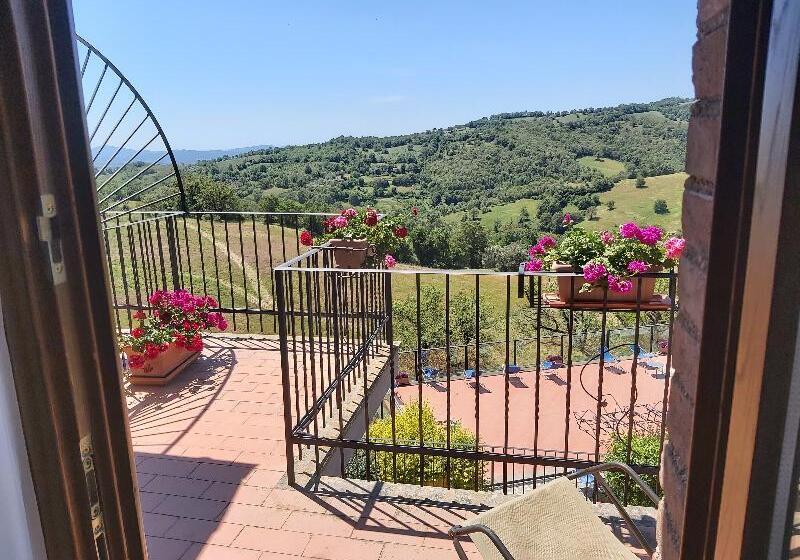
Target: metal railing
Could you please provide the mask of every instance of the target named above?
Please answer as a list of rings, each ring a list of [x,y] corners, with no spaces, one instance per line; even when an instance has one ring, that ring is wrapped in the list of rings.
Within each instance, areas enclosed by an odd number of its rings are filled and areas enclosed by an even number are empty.
[[[390,270],[344,270],[333,267],[332,248],[316,247],[276,268],[275,279],[281,352],[287,462],[290,484],[300,470],[313,475],[360,476],[398,482],[512,492],[537,485],[545,477],[598,464],[614,445],[624,447],[622,460],[633,465],[638,474],[657,475],[658,460],[637,460],[632,441],[639,436],[655,437],[663,447],[667,396],[670,385],[672,328],[676,311],[677,275],[674,271],[644,274],[655,279],[663,299],[642,302],[640,282],[635,283],[636,301],[625,305],[605,298],[592,306],[578,302],[565,305],[552,297],[558,278],[569,277],[573,289],[580,276],[561,273],[504,273],[476,270],[394,269]],[[470,473],[470,482],[455,484],[457,468]],[[406,381],[401,374],[401,358],[411,368]],[[557,365],[545,360],[558,352],[562,360]],[[454,441],[467,434],[468,445]],[[409,409],[413,432],[408,436]],[[428,423],[429,408],[436,421]]]
[[[155,290],[187,289],[197,295],[210,295],[219,302],[219,310],[229,315],[229,329],[235,332],[277,333],[274,268],[301,253],[299,234],[303,228],[318,232],[327,214],[307,213],[223,212],[195,212],[143,211],[130,213],[108,213],[104,233],[113,303],[118,330],[130,327],[133,311],[148,308],[147,297]]]

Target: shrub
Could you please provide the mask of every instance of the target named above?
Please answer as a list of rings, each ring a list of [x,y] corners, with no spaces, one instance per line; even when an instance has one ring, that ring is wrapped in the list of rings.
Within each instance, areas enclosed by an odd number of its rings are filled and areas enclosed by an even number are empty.
[[[636,176],[635,187],[638,188],[646,188],[647,186],[645,178],[641,175]]]
[[[397,477],[394,477],[393,454],[389,452],[375,452],[370,455],[371,463],[371,479],[412,484],[418,484],[420,471],[420,455],[396,453]],[[419,433],[420,410],[417,403],[411,403],[396,411],[395,424],[395,436],[398,443],[409,445],[418,445],[420,440]],[[479,487],[484,488],[484,463],[470,460],[450,458],[450,480],[452,488],[473,489],[476,472],[479,478]],[[426,445],[444,447],[446,443],[446,427],[444,423],[437,421],[428,403],[423,403],[421,411],[423,441]],[[442,457],[425,456],[424,483],[429,486],[445,486],[447,458]],[[474,449],[476,444],[476,436],[457,421],[451,424],[451,444],[452,448]],[[370,426],[370,441],[392,443],[392,423],[390,417],[374,420]],[[366,464],[364,451],[357,451],[347,466],[347,477],[366,479]]]
[[[613,211],[615,208],[615,201],[613,200],[609,200],[606,204],[606,206],[609,211]]]
[[[653,209],[656,214],[665,214],[669,213],[669,209],[667,203],[664,199],[657,199],[654,203]]]
[[[627,455],[627,439],[616,434],[612,435],[610,446],[603,458],[603,462],[619,462],[637,465],[658,466],[660,461],[659,449],[660,445],[660,433],[641,433],[632,435],[631,442],[631,453],[629,459]],[[618,498],[622,499],[624,495],[627,475],[614,471],[603,475],[614,493]],[[651,502],[632,480],[629,485],[628,504],[633,505],[654,506]],[[658,490],[658,481],[656,475],[643,475],[642,479],[654,490]]]

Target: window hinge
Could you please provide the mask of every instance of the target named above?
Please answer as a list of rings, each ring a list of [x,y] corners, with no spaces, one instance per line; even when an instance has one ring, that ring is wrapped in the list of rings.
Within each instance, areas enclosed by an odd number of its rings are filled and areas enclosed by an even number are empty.
[[[91,523],[98,559],[102,560],[108,558],[108,552],[106,543],[103,513],[94,463],[94,455],[91,436],[87,435],[80,440],[80,456],[83,467],[89,501]]]
[[[47,244],[48,248],[48,257],[50,262],[53,281],[54,285],[58,285],[66,281],[61,241],[60,228],[58,223],[55,197],[51,194],[41,194],[42,214],[37,217],[37,222],[39,234],[39,239]]]

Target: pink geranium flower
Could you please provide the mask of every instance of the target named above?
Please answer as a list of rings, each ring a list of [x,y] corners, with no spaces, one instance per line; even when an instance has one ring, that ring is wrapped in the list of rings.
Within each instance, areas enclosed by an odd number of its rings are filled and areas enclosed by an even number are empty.
[[[337,229],[345,227],[348,225],[348,218],[344,216],[338,216],[332,221],[332,225]]]
[[[525,264],[525,271],[532,272],[537,272],[542,270],[543,264],[543,260],[536,258],[532,258],[527,262]]]
[[[550,236],[545,235],[539,240],[538,245],[540,246],[545,250],[549,249],[555,246],[556,242],[554,238]]]
[[[681,256],[685,246],[685,239],[680,238],[676,237],[671,237],[664,243],[667,258],[674,260],[678,260]]]
[[[627,266],[627,270],[632,273],[643,273],[648,271],[650,267],[646,262],[642,261],[636,260],[629,262]]]
[[[593,283],[604,277],[608,273],[604,265],[600,263],[595,263],[591,262],[583,265],[583,273],[585,281],[589,283]]]
[[[610,291],[618,293],[626,293],[631,290],[633,285],[631,281],[629,280],[617,278],[617,277],[613,275],[608,275],[608,286]]]
[[[392,255],[388,254],[384,256],[384,263],[387,268],[393,268],[396,264],[396,260]]]
[[[341,212],[341,215],[344,216],[349,219],[354,217],[357,215],[357,211],[353,208],[349,208]]]
[[[645,245],[654,246],[663,238],[663,230],[656,226],[647,226],[647,227],[640,229],[636,235],[636,238]]]
[[[637,237],[640,231],[639,227],[633,222],[629,222],[620,226],[619,231],[621,237],[628,239]]]
[[[600,235],[601,240],[605,245],[609,245],[615,241],[615,236],[609,231],[603,231]]]
[[[572,224],[573,220],[570,213],[565,213],[562,220],[563,224],[568,226]]]

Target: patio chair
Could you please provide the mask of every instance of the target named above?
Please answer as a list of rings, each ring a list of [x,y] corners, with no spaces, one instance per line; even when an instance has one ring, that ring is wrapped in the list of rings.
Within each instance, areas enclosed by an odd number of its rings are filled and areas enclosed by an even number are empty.
[[[544,360],[541,365],[541,369],[545,370],[556,369],[560,366],[556,363],[548,360]]]
[[[469,559],[458,538],[469,535],[485,560],[637,560],[637,556],[614,536],[611,530],[598,517],[592,505],[576,486],[575,481],[590,474],[616,507],[634,537],[649,555],[653,554],[653,549],[601,475],[603,471],[616,470],[628,474],[654,504],[658,505],[658,497],[630,467],[621,463],[605,463],[581,470],[546,484],[533,491],[476,516],[469,524],[453,526],[448,533],[461,560]]]
[[[518,374],[521,372],[522,368],[521,366],[514,364],[508,364],[510,365],[506,365],[504,369],[507,373],[511,375]]]
[[[438,370],[430,366],[426,366],[422,368],[423,375],[423,379],[428,382],[435,380],[438,374]]]
[[[652,358],[656,356],[656,354],[652,352],[646,352],[640,345],[636,344],[628,344],[629,348],[634,355],[641,359],[643,358],[645,359]]]
[[[604,347],[602,356],[603,358],[604,364],[609,364],[618,363],[620,360],[610,352],[610,350]]]

